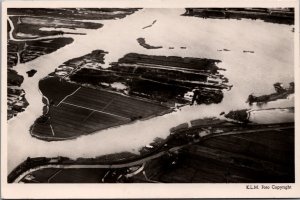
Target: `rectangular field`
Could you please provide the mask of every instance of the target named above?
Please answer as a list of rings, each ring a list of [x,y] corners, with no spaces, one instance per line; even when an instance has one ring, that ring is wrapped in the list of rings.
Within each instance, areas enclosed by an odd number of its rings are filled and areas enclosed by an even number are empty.
[[[169,108],[156,103],[134,98],[120,94],[78,86],[73,93],[67,94],[59,103],[50,105],[48,115],[47,113],[48,119],[46,123],[35,123],[32,130],[32,135],[42,139],[51,140],[56,140],[69,139],[84,135],[111,127],[124,124],[153,115],[161,113]]]

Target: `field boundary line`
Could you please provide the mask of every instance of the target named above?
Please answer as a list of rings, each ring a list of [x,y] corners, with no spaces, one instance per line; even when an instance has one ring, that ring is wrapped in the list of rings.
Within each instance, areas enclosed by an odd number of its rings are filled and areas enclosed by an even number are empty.
[[[82,108],[93,111],[109,115],[114,116],[120,118],[127,119],[125,120],[130,120],[130,118],[125,117],[118,115],[117,115],[110,113],[94,109],[83,106],[76,105],[71,103],[63,102],[61,103],[65,104],[70,105],[77,107]]]
[[[53,136],[55,136],[55,133],[51,124],[50,125],[51,131]]]
[[[51,179],[52,179],[58,174],[62,171],[64,170],[62,169],[59,170],[53,174],[48,178],[47,182],[50,183]]]
[[[104,184],[104,181],[107,175],[109,174],[110,170],[108,170],[102,178],[101,180]]]
[[[103,106],[105,107],[103,108],[102,109],[103,112],[109,105],[110,107],[110,105],[114,100],[114,98],[112,98],[107,105]]]
[[[59,103],[58,105],[57,103],[57,107],[65,100],[69,97],[75,94],[81,87],[82,86],[79,87],[72,93],[64,97]]]
[[[84,118],[85,119],[81,121],[85,122],[95,111],[91,111],[91,112],[88,116]]]

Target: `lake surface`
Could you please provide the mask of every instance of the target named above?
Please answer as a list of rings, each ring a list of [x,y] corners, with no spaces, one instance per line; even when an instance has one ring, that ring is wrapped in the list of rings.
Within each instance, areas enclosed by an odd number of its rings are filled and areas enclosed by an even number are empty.
[[[291,30],[294,26],[268,23],[258,20],[230,20],[208,19],[180,16],[186,11],[183,9],[144,9],[119,20],[98,21],[104,24],[103,28],[96,30],[82,30],[88,35],[72,35],[74,42],[54,52],[27,63],[16,65],[15,70],[25,78],[22,87],[26,93],[26,98],[30,104],[23,113],[19,113],[16,117],[8,121],[8,172],[9,172],[28,157],[46,156],[44,157],[64,156],[72,158],[85,157],[93,157],[106,154],[127,151],[138,153],[140,148],[150,143],[157,137],[166,138],[169,134],[169,129],[174,126],[198,118],[212,116],[219,116],[219,112],[250,107],[245,102],[250,93],[261,94],[274,93],[273,84],[281,81],[286,87],[290,81],[294,81],[294,34]],[[192,106],[187,106],[175,112],[148,120],[109,129],[68,141],[45,142],[32,137],[28,131],[35,119],[41,115],[43,106],[41,94],[38,87],[38,81],[46,76],[67,60],[87,54],[96,49],[100,49],[109,52],[105,57],[105,66],[108,67],[110,62],[115,62],[126,54],[133,52],[142,54],[220,59],[223,62],[217,65],[227,70],[222,73],[229,79],[229,84],[234,85],[230,91],[224,91],[224,100],[219,104]],[[287,99],[267,104],[263,108],[280,107],[288,107],[294,105],[294,97]],[[144,37],[148,45],[164,47],[160,49],[146,49],[139,45],[136,38]],[[34,77],[28,78],[26,72],[34,68],[37,72]],[[156,19],[154,26],[144,29],[142,28],[150,24]],[[244,53],[243,50],[254,51],[254,53]],[[227,49],[231,51],[217,51],[221,49]]]

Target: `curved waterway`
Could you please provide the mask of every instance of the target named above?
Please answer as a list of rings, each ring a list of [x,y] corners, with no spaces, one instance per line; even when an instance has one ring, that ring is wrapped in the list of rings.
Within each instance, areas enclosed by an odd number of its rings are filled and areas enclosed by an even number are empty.
[[[86,35],[73,35],[74,42],[50,54],[45,55],[25,64],[18,64],[14,69],[20,74],[24,76],[22,87],[25,91],[29,105],[24,112],[19,114],[8,122],[8,173],[28,157],[46,156],[44,157],[65,156],[74,159],[80,157],[94,157],[105,154],[125,151],[136,152],[142,147],[150,143],[157,137],[166,138],[169,134],[169,129],[174,126],[198,118],[210,116],[218,116],[220,112],[249,107],[245,102],[249,93],[262,94],[268,94],[273,92],[273,82],[282,82],[286,85],[294,79],[293,68],[294,52],[292,26],[268,23],[258,20],[222,20],[180,16],[184,13],[184,9],[144,9],[122,19],[100,21],[104,26],[97,30],[85,30]],[[219,59],[223,62],[218,65],[227,70],[223,72],[233,86],[230,91],[225,91],[222,103],[218,104],[194,106],[187,106],[175,112],[155,118],[101,131],[72,140],[64,141],[47,142],[31,137],[29,130],[35,119],[41,115],[43,107],[42,96],[38,87],[39,80],[55,70],[60,65],[67,60],[87,54],[96,49],[101,49],[109,52],[105,57],[105,67],[109,66],[109,62],[114,62],[128,53],[132,52],[153,55],[170,55],[187,57],[195,57]],[[150,50],[140,46],[136,40],[139,36],[145,38],[149,44],[163,46],[163,48]],[[267,108],[274,106],[285,107],[293,106],[294,97],[287,100],[270,103],[263,107]],[[26,72],[34,68],[37,72],[34,77],[28,78]],[[142,28],[156,20],[156,24],[146,29]],[[255,53],[243,53],[244,50],[253,51]],[[217,51],[221,49],[227,49],[231,51]]]

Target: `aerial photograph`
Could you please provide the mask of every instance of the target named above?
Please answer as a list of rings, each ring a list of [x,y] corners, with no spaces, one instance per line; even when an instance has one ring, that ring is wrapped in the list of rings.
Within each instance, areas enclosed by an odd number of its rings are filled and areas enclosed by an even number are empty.
[[[8,67],[2,66],[7,76],[6,114],[8,119],[3,119],[7,125],[7,174],[4,175],[8,184],[102,183],[295,183],[295,82],[294,64],[295,9],[291,7],[195,7],[173,8],[111,7],[85,7],[31,8],[8,8],[4,21],[7,35],[6,58]]]

